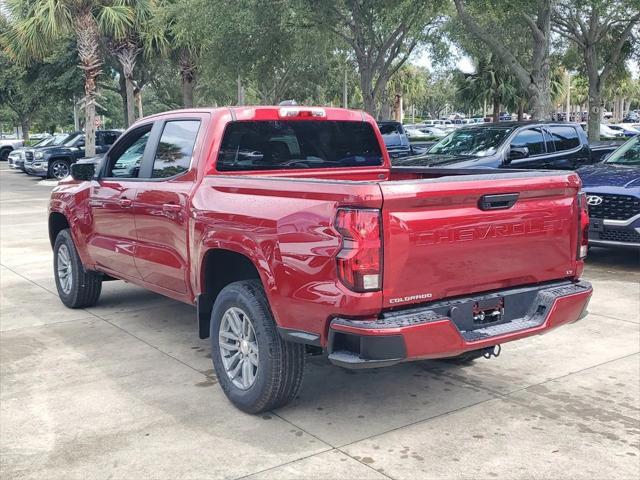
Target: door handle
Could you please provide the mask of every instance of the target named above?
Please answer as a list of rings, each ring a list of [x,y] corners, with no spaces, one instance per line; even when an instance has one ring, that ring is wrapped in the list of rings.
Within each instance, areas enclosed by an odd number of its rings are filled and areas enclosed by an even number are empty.
[[[508,194],[485,195],[481,197],[478,203],[478,207],[482,210],[490,210],[509,209],[515,204],[518,199],[519,195],[518,193],[512,193]]]
[[[124,198],[123,198],[118,201],[118,203],[121,208],[131,208],[132,204],[132,200]]]
[[[162,205],[163,212],[168,213],[173,213],[180,212],[182,208],[181,205],[174,203],[166,203]]]

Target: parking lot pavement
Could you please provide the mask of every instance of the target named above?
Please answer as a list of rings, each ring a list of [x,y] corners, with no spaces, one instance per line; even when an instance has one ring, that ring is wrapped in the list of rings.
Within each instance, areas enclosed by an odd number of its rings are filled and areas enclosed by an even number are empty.
[[[330,366],[323,357],[311,357],[299,397],[289,406],[264,415],[250,416],[233,409],[221,392],[212,369],[208,342],[197,339],[194,309],[122,282],[105,282],[100,303],[95,308],[71,311],[58,301],[52,276],[52,258],[46,226],[46,205],[51,185],[6,169],[6,164],[0,164],[0,473],[1,479],[188,478],[315,479],[524,478],[636,478],[640,470],[640,259],[637,252],[592,249],[585,274],[595,288],[588,318],[548,334],[505,345],[501,357],[462,367],[435,361],[400,365],[386,369],[349,371]]]

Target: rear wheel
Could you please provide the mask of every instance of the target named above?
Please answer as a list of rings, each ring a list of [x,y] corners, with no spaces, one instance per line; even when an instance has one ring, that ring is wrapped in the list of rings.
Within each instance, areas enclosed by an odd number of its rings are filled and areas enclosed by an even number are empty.
[[[220,385],[229,399],[237,408],[248,413],[258,413],[285,405],[295,397],[302,383],[305,359],[305,345],[283,341],[278,333],[261,283],[255,279],[231,283],[220,292],[214,305],[211,318],[210,338],[212,351],[212,360]]]
[[[49,167],[48,178],[54,178],[60,180],[68,176],[70,172],[70,165],[68,161],[60,159],[61,160],[54,160]]]
[[[7,161],[10,154],[12,150],[11,148],[4,148],[0,150],[0,161]]]
[[[57,290],[60,298],[64,305],[70,308],[82,308],[96,305],[101,292],[102,278],[101,274],[85,270],[78,255],[69,230],[65,229],[58,234],[54,246],[54,273]]]

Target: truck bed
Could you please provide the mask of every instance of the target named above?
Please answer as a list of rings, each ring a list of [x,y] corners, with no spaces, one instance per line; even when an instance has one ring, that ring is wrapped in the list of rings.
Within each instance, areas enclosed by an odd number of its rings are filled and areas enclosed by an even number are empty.
[[[328,302],[336,288],[335,256],[340,247],[340,238],[332,227],[338,207],[380,208],[384,247],[382,295],[366,294],[366,313],[460,295],[576,277],[576,262],[579,177],[573,172],[551,171],[440,169],[434,168],[427,170],[398,167],[391,170],[343,171],[287,171],[282,174],[222,175],[206,177],[205,182],[213,188],[236,194],[238,199],[227,207],[234,220],[256,216],[256,205],[260,205],[261,225],[266,232],[272,228],[277,236],[278,255],[284,265],[288,281],[299,282],[295,270],[300,269],[300,284],[286,286],[289,291],[309,287],[307,265],[315,265],[316,280],[327,283],[323,288]],[[515,196],[513,205],[484,210],[479,207],[481,200],[498,195]],[[285,298],[290,312],[295,312],[295,301]],[[246,228],[256,228],[252,220]]]

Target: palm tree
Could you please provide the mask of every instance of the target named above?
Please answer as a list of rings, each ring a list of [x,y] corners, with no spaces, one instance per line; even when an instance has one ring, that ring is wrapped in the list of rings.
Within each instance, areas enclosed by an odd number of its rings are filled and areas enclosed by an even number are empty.
[[[119,62],[126,94],[123,99],[126,115],[125,120],[127,127],[135,122],[135,92],[137,87],[134,78],[134,71],[141,53],[147,59],[151,58],[164,48],[166,39],[165,26],[153,20],[160,14],[161,0],[120,0],[131,9],[131,23],[126,27],[124,35],[107,37],[107,43],[110,54]]]
[[[197,32],[187,26],[189,18],[192,13],[183,0],[159,0],[158,15],[155,15],[147,30],[145,41],[145,48],[148,54],[156,52],[169,56],[178,66],[180,76],[183,101],[183,108],[193,107],[194,101],[194,91],[197,79],[198,69],[198,63],[205,47]]]
[[[501,106],[505,106],[518,108],[519,94],[519,86],[512,75],[495,65],[491,54],[477,60],[476,73],[466,74],[460,74],[455,77],[458,89],[457,96],[460,101],[474,107],[483,105],[486,100],[492,102],[494,122],[498,121]]]
[[[117,38],[124,38],[128,28],[132,26],[132,9],[122,0],[8,0],[8,4],[15,19],[13,30],[7,36],[8,44],[7,49],[9,54],[20,61],[27,62],[31,59],[43,57],[50,49],[52,42],[67,38],[70,34],[74,37],[79,59],[79,67],[84,72],[85,82],[85,125],[86,143],[85,148],[86,156],[95,156],[96,104],[97,82],[103,62],[103,58],[100,46],[101,33]]]

